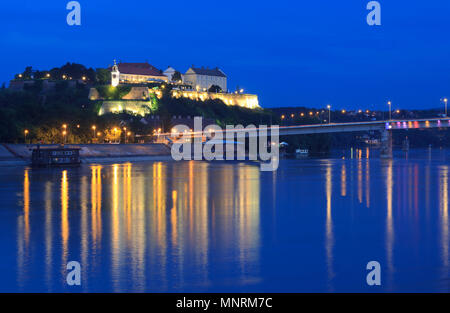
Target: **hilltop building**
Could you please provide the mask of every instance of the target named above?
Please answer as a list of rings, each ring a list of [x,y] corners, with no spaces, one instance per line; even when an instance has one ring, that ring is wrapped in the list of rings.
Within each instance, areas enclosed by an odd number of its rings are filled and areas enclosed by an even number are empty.
[[[151,81],[155,81],[168,82],[168,77],[159,70],[153,66],[146,62],[144,63],[121,63],[117,64],[115,63],[111,70],[112,85],[116,86],[120,83],[142,83]]]
[[[204,67],[198,68],[191,66],[184,75],[184,83],[191,86],[198,91],[206,91],[213,85],[219,86],[225,93],[227,90],[227,77],[224,72],[217,67],[213,69],[205,68]]]

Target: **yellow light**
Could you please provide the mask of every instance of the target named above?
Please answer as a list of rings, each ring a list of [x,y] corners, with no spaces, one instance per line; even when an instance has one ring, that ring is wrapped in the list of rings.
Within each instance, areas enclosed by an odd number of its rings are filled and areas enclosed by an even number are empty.
[[[64,124],[61,126],[65,129],[68,127],[66,126],[68,125]]]
[[[27,134],[30,132],[28,130],[24,130],[24,133]]]
[[[313,114],[313,112],[309,112],[309,115],[312,116]]]
[[[291,118],[294,118],[294,114],[291,114]]]
[[[346,110],[342,110],[342,114],[345,114],[346,112]]]
[[[96,126],[94,124],[92,127],[93,130],[96,130]]]
[[[400,114],[400,110],[396,110],[397,115],[399,112]]]
[[[281,119],[285,119],[285,115],[281,115]]]
[[[84,75],[82,78],[83,81],[87,79],[86,78]]]
[[[80,128],[80,126],[81,125],[77,124],[77,128]]]
[[[97,132],[97,136],[101,136],[101,132]]]
[[[301,113],[302,118],[304,115],[304,113]]]
[[[131,132],[128,132],[127,135],[130,136],[131,134]]]
[[[66,135],[67,132],[65,131],[63,131],[63,135]]]

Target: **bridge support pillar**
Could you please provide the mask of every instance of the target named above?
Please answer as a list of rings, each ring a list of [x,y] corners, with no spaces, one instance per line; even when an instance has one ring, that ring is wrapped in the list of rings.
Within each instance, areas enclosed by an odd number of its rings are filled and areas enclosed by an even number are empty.
[[[381,140],[380,153],[380,157],[384,159],[388,159],[392,158],[392,135],[391,131],[387,130],[382,130],[381,133]]]

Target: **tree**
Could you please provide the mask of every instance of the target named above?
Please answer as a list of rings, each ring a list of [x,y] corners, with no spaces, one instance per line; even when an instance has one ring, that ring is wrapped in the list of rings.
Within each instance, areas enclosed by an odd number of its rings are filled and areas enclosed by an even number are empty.
[[[111,72],[107,69],[101,68],[97,68],[96,71],[96,82],[99,84],[110,84],[111,82]]]
[[[218,93],[222,91],[222,88],[221,87],[216,85],[212,85],[208,90],[210,92]]]
[[[175,71],[172,77],[172,81],[177,82],[178,82],[182,81],[182,77],[180,72],[179,71]]]
[[[25,69],[25,70],[22,74],[22,78],[25,79],[31,79],[33,73],[32,68],[31,66],[27,66]]]

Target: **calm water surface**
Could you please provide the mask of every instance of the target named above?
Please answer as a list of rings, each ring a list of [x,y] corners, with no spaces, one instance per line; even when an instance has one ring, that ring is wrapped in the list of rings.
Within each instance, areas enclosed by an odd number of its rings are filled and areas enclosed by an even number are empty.
[[[70,169],[33,169],[26,167],[0,167],[0,232],[1,270],[0,291],[68,291],[117,292],[121,291],[150,292],[232,292],[373,291],[450,291],[449,242],[449,170],[450,150],[412,150],[408,155],[399,152],[392,161],[369,158],[365,151],[356,154],[358,158],[334,159],[282,160],[277,172],[260,172],[258,165],[250,163],[152,162],[91,165]],[[382,287],[366,286],[366,264],[373,260],[380,262],[382,269]],[[66,286],[66,264],[70,261],[79,261],[82,269],[82,287]]]

